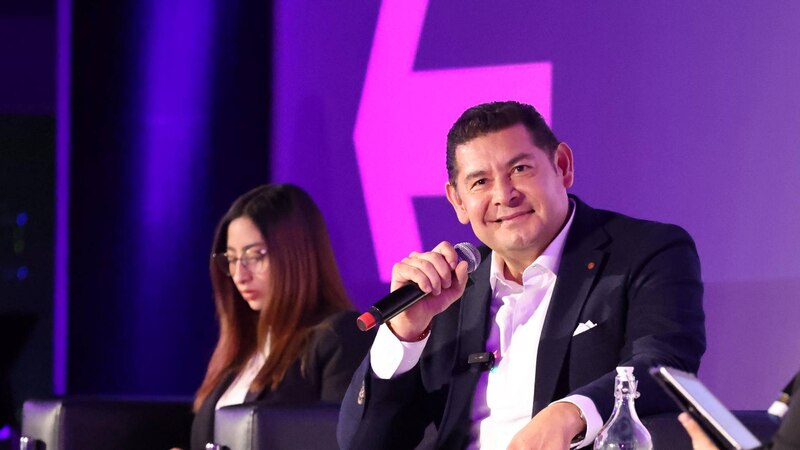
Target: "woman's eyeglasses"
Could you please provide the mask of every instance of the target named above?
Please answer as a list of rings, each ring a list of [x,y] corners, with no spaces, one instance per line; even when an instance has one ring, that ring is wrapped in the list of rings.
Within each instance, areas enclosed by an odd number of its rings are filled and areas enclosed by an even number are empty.
[[[267,250],[263,248],[259,249],[247,249],[242,256],[236,257],[227,253],[215,253],[211,255],[212,259],[223,272],[229,277],[235,275],[237,269],[239,264],[251,273],[258,274],[263,273],[267,266]]]

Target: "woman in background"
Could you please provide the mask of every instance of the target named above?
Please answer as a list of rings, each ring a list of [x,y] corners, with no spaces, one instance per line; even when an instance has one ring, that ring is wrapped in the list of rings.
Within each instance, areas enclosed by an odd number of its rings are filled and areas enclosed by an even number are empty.
[[[368,351],[374,334],[360,332],[356,326],[357,313],[353,310],[342,283],[321,213],[308,194],[298,187],[288,184],[259,186],[238,198],[218,224],[212,247],[211,278],[220,330],[220,336],[194,403],[195,417],[192,429],[192,449],[200,449],[213,440],[214,411],[224,406],[256,401],[272,404],[309,404],[317,402],[341,402],[353,373]]]

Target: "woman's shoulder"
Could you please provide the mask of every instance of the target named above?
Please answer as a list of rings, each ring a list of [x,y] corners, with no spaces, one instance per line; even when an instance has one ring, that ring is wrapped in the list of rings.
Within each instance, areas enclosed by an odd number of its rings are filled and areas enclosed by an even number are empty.
[[[345,324],[350,325],[357,328],[356,321],[359,315],[358,311],[351,309],[344,309],[335,312],[326,317],[323,322],[326,322],[335,325],[340,326]]]
[[[356,323],[359,313],[354,310],[347,309],[334,312],[321,321],[317,328],[317,334],[322,335],[345,337],[348,336],[356,336],[361,332],[358,328]]]
[[[327,348],[346,346],[363,347],[368,348],[371,344],[377,328],[364,332],[359,329],[356,321],[360,313],[354,310],[347,309],[335,312],[324,319],[318,326],[314,336],[315,346]]]

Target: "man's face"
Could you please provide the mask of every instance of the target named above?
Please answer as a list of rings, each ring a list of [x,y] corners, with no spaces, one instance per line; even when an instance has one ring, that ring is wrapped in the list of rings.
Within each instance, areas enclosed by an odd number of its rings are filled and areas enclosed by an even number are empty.
[[[479,137],[457,147],[455,151],[457,174],[454,185],[447,184],[447,195],[456,212],[461,223],[470,224],[477,237],[506,260],[523,258],[532,262],[546,247],[558,233],[566,218],[568,207],[567,189],[573,183],[573,166],[571,149],[564,143],[559,145],[551,162],[544,150],[536,147],[528,130],[521,123],[511,127]]]

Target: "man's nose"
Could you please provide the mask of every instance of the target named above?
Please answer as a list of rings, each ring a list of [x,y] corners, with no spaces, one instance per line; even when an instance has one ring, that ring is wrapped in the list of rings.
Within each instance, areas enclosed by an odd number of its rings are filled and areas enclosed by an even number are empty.
[[[493,196],[494,203],[498,205],[508,205],[514,202],[519,196],[519,192],[511,179],[507,177],[499,177],[497,181],[494,183]]]

